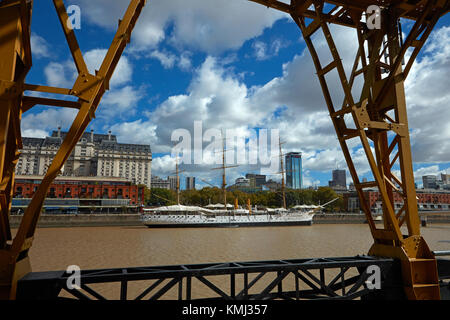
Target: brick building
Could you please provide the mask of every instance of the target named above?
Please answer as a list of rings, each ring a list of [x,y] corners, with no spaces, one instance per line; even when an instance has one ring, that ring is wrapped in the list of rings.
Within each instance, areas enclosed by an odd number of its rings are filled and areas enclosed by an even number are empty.
[[[416,192],[418,199],[418,206],[420,211],[450,211],[450,191],[442,190],[418,189]],[[378,190],[368,190],[364,192],[366,199],[368,199],[371,211],[375,213],[382,213],[381,196]],[[360,206],[359,198],[356,192],[348,192],[344,194],[344,203],[347,212],[358,212],[362,210]],[[403,206],[403,199],[399,194],[394,192],[394,203],[396,211]]]
[[[139,208],[144,202],[144,187],[140,187],[135,185],[123,178],[116,178],[110,177],[106,178],[92,177],[74,177],[58,176],[49,187],[46,199],[44,203],[44,209],[52,208],[55,210],[65,208],[72,208],[72,211],[83,212],[87,207],[91,211],[100,211],[105,212],[114,209],[113,211],[121,210],[125,207],[131,210]],[[42,176],[19,176],[15,177],[13,206],[12,211],[16,211],[19,209],[25,209],[42,181]],[[100,210],[103,208],[107,210]]]

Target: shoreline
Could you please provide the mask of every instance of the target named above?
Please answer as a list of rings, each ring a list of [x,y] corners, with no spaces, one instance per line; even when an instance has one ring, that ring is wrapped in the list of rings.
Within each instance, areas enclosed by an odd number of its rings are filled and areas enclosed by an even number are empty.
[[[144,226],[140,218],[142,214],[88,214],[66,215],[49,215],[44,214],[40,216],[37,228],[52,228],[75,227],[94,227],[127,226]],[[340,213],[335,214],[315,214],[312,225],[317,224],[366,224],[366,219],[364,214]],[[443,224],[450,223],[450,213],[433,213],[431,214],[421,215],[421,218],[426,217],[427,224]],[[12,228],[18,228],[23,216],[13,215],[10,218],[10,223]],[[384,221],[374,221],[378,224]]]

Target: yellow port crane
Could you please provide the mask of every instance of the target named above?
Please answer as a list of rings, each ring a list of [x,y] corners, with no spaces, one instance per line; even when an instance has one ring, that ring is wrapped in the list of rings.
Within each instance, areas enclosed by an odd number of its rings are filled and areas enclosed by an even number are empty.
[[[436,259],[421,234],[413,172],[404,86],[404,82],[415,60],[438,20],[450,10],[450,0],[419,0],[415,1],[375,0],[291,0],[290,4],[276,0],[249,0],[289,14],[298,26],[313,60],[325,101],[369,226],[374,242],[369,251],[370,255],[396,258],[401,261],[403,282],[406,295],[410,299],[440,299]],[[335,24],[355,29],[357,34],[358,46],[350,76],[346,75],[342,61],[328,24]],[[347,144],[358,140],[364,151],[374,177],[373,181],[361,183]],[[376,227],[363,189],[376,186],[380,193],[383,206],[384,228]],[[345,98],[343,103],[339,105],[332,99],[326,75],[337,71],[339,84]],[[325,65],[318,55],[313,36],[321,30],[333,60]],[[400,27],[400,18],[411,20],[413,24],[406,38],[403,42]],[[393,192],[399,193],[404,200],[401,210],[395,211]],[[359,76],[363,78],[363,85],[356,99],[353,92],[355,81]],[[397,176],[393,171],[394,165],[399,165],[401,175]],[[370,8],[375,9],[375,16],[369,16]],[[406,226],[408,234],[403,235],[402,225]],[[372,153],[371,144],[376,151]],[[411,54],[405,55],[409,49]]]
[[[95,112],[105,91],[109,89],[109,81],[127,44],[129,43],[132,31],[145,4],[146,0],[131,0],[124,16],[119,22],[118,29],[99,70],[92,74],[88,70],[71,24],[64,4],[62,0],[52,0],[78,72],[77,78],[72,88],[61,88],[27,84],[24,79],[32,66],[30,37],[31,33],[30,29],[33,0],[2,0],[0,4],[0,169],[0,299],[15,299],[17,280],[31,271],[28,252],[32,245],[37,223],[49,186],[56,177],[90,122],[95,116]],[[14,239],[10,231],[9,216],[13,193],[15,167],[19,158],[22,141],[20,127],[21,115],[36,105],[43,105],[78,109],[77,115],[53,161],[24,214]],[[41,92],[76,97],[78,101],[74,102],[62,99],[51,99],[24,95],[25,91]]]
[[[414,182],[404,87],[404,82],[415,60],[438,20],[450,10],[450,0],[292,0],[288,3],[276,0],[249,0],[289,14],[298,26],[312,57],[328,109],[375,243],[369,251],[371,255],[397,258],[401,261],[404,286],[408,299],[440,299],[436,260],[420,233],[420,226]],[[31,271],[28,252],[32,245],[37,223],[49,185],[57,175],[91,120],[105,91],[109,89],[109,81],[122,53],[130,39],[132,31],[146,1],[132,0],[124,16],[100,69],[94,74],[89,73],[74,33],[67,23],[68,17],[63,0],[53,0],[69,47],[79,75],[71,89],[26,84],[24,79],[32,66],[30,38],[30,26],[33,0],[2,0],[0,4],[0,255],[0,299],[15,299],[17,280]],[[9,220],[14,181],[14,172],[22,146],[20,123],[22,114],[37,104],[78,109],[78,114],[24,215],[16,235],[12,238]],[[346,74],[328,24],[337,24],[355,29],[359,41],[354,63],[349,78]],[[374,181],[361,183],[347,144],[350,139],[358,140],[364,150],[373,175]],[[376,227],[363,189],[376,186],[381,194],[384,222],[383,228]],[[326,75],[332,71],[338,73],[340,85],[346,100],[339,106],[332,100]],[[325,66],[317,54],[313,37],[319,30],[323,33],[333,60]],[[51,99],[24,95],[26,90],[78,97],[76,102],[61,99]],[[378,5],[381,22],[378,28],[373,28],[367,24],[367,8]],[[411,20],[413,24],[404,42],[399,35],[399,18]],[[351,94],[356,77],[362,77],[364,84],[357,99]],[[403,207],[395,212],[393,193],[399,193],[405,201]],[[395,175],[392,169],[395,164],[400,167],[400,176]],[[403,234],[402,225],[406,226],[407,234]],[[353,127],[347,124],[353,120]]]

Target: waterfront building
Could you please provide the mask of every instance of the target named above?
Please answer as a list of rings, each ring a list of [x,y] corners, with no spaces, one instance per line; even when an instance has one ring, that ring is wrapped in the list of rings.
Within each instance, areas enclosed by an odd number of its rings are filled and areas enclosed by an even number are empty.
[[[151,179],[151,188],[168,189],[169,191],[170,187],[170,182],[167,180],[165,180],[157,176],[152,176]]]
[[[450,184],[450,174],[445,174],[441,173],[441,180],[444,185]]]
[[[286,187],[293,189],[302,189],[302,154],[299,152],[291,152],[286,154],[285,158],[286,172]]]
[[[123,178],[108,177],[104,178],[98,177],[79,177],[57,176],[49,187],[43,208],[46,213],[58,212],[59,213],[104,213],[113,212],[120,213],[125,210],[137,211],[144,202],[144,186],[138,186]],[[12,207],[11,212],[14,213],[23,212],[27,207],[42,181],[43,176],[27,175],[18,175],[15,179]]]
[[[417,189],[416,193],[418,200],[418,207],[419,211],[450,211],[450,191],[445,190]],[[368,199],[369,207],[373,213],[382,213],[382,205],[381,196],[377,189],[370,189],[364,191],[365,198]],[[358,212],[362,211],[357,192],[348,192],[343,194],[345,207],[348,212]],[[403,198],[399,194],[394,192],[394,209],[397,211],[403,207]]]
[[[151,184],[151,169],[152,153],[149,145],[129,144],[119,143],[116,136],[111,134],[111,130],[107,134],[94,134],[92,129],[90,132],[85,132],[82,136],[64,165],[61,171],[61,176],[76,177],[114,177],[123,178],[135,184],[143,184],[150,188]],[[15,172],[18,175],[36,175],[41,176],[45,175],[53,159],[60,147],[67,133],[58,128],[58,130],[52,132],[51,136],[44,138],[34,138],[22,137],[23,147]]]
[[[436,189],[437,187],[437,177],[434,175],[424,175],[426,176],[422,176],[423,186],[424,189]]]
[[[249,179],[250,187],[256,188],[255,187],[259,188],[266,183],[266,175],[262,175],[258,174],[247,173],[245,177],[245,178]]]
[[[250,179],[244,178],[245,177],[240,177],[235,180],[235,186],[238,187],[250,187]]]

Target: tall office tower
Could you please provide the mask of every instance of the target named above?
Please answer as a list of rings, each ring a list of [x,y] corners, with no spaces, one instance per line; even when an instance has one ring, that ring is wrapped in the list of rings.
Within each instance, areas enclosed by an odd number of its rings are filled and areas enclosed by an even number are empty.
[[[177,189],[177,176],[168,176],[167,180],[169,181],[170,189],[174,191],[178,190]]]
[[[329,186],[333,188],[334,187],[339,187],[346,188],[346,171],[344,170],[337,169],[332,171],[332,179],[333,180],[329,181]]]
[[[186,177],[186,190],[195,190],[195,177]]]
[[[302,154],[299,152],[291,152],[286,154],[285,158],[286,176],[286,187],[293,189],[302,189]]]

